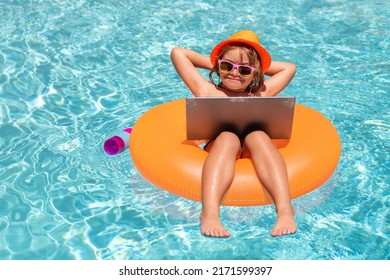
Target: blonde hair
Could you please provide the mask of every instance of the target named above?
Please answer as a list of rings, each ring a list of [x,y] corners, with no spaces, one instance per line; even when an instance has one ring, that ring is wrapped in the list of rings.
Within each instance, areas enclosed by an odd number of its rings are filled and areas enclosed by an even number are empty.
[[[257,68],[253,75],[253,79],[251,83],[246,90],[249,92],[257,92],[261,89],[264,84],[264,79],[265,81],[264,75],[261,69],[261,59],[258,53],[254,49],[247,45],[239,44],[232,44],[223,48],[220,53],[218,59],[220,59],[229,51],[236,48],[240,48],[244,50],[249,60],[251,66]],[[222,83],[215,83],[213,76],[215,72],[219,78],[218,62],[209,72],[209,79],[211,83],[217,86],[222,86]]]

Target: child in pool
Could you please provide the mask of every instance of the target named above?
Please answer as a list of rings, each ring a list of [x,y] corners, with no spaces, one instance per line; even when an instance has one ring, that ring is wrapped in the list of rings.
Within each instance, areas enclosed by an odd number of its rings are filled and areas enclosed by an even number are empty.
[[[243,30],[233,35],[227,40],[220,43],[213,49],[209,58],[191,50],[176,47],[171,50],[171,59],[178,74],[193,94],[197,97],[228,96],[273,96],[278,94],[286,87],[293,77],[296,71],[295,65],[287,62],[272,61],[268,52],[262,47],[256,34],[249,30]],[[274,201],[277,214],[277,220],[271,232],[272,237],[296,233],[296,226],[293,208],[291,202],[286,165],[278,150],[271,141],[268,135],[261,131],[255,131],[248,134],[243,140],[233,133],[225,131],[219,134],[217,138],[209,142],[205,149],[209,152],[204,164],[202,172],[202,211],[200,215],[200,230],[203,235],[215,237],[230,237],[229,233],[220,222],[219,210],[221,201],[225,193],[233,181],[235,168],[235,161],[241,157],[250,157],[257,174]],[[197,68],[208,69],[211,83],[203,77]],[[216,84],[213,79],[214,72],[221,80]],[[264,78],[264,74],[270,76],[266,81]]]

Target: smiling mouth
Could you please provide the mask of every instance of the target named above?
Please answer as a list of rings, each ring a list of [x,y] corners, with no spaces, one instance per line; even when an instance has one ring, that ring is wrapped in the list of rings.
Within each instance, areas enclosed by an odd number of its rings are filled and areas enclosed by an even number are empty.
[[[240,81],[241,83],[242,79],[238,77],[228,77],[227,79],[236,81]]]

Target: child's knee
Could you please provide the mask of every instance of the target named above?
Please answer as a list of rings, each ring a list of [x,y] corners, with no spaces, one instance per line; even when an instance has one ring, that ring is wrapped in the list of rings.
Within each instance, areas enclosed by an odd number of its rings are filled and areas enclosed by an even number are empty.
[[[225,131],[221,133],[220,133],[218,137],[215,139],[215,143],[229,148],[230,149],[237,149],[241,147],[241,143],[240,140],[237,135],[231,132]]]
[[[254,131],[250,133],[246,136],[244,141],[246,145],[256,144],[263,143],[267,143],[271,141],[268,135],[263,131],[257,130],[259,131]]]

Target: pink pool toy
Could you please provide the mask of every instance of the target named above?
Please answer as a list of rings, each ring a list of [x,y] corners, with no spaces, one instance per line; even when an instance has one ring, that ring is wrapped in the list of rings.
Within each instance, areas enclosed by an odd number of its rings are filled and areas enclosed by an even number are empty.
[[[104,149],[107,154],[111,155],[115,155],[120,153],[127,149],[129,145],[129,137],[132,131],[132,128],[127,128],[122,131],[116,135],[106,140],[104,144]]]

